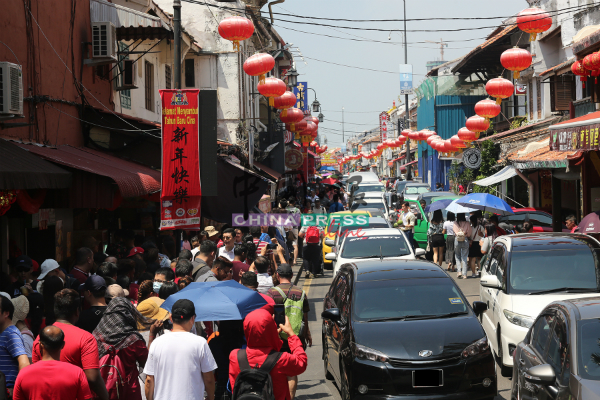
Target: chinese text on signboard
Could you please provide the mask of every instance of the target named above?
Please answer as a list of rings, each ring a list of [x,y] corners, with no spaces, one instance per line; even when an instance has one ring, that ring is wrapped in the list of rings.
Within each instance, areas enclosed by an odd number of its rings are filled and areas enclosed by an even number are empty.
[[[201,197],[199,159],[199,136],[198,109],[199,89],[187,89],[185,90],[160,90],[162,109],[162,166],[161,189],[161,218],[160,229],[164,230],[173,229],[200,229],[200,207]]]
[[[560,125],[557,126],[558,129],[551,129],[551,139],[550,144],[551,150],[558,151],[592,150],[600,150],[600,124],[593,124],[583,126],[571,127],[560,129]]]
[[[296,87],[293,88],[293,93],[296,97],[296,103],[294,107],[300,109],[304,111],[308,111],[307,96],[307,82],[298,82]]]
[[[389,119],[389,114],[386,112],[382,112],[379,117],[380,127],[380,141],[381,143],[386,140],[387,140],[387,134]]]

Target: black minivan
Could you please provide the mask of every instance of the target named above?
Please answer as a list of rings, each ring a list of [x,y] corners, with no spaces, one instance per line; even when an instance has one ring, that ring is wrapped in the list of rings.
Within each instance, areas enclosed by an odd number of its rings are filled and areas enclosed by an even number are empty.
[[[418,260],[371,260],[360,261],[360,270],[355,263],[344,264],[334,279],[324,301],[323,322],[323,358],[326,377],[337,382],[343,400],[391,398],[398,395],[403,399],[493,399],[497,392],[495,362],[484,331],[477,318],[488,306],[483,302],[473,302],[473,310],[451,277],[435,264]]]

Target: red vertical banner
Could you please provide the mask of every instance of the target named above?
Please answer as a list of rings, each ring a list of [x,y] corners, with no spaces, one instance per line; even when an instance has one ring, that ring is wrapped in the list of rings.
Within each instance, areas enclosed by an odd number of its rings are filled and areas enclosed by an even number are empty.
[[[199,123],[198,119],[199,89],[186,89],[184,90],[159,90],[162,104],[162,166],[161,189],[161,215],[160,230],[181,229],[200,230],[200,216],[201,194],[199,162]]]
[[[389,114],[385,111],[380,114],[379,118],[380,126],[380,143],[383,143],[383,141],[387,140],[387,134],[389,119]]]

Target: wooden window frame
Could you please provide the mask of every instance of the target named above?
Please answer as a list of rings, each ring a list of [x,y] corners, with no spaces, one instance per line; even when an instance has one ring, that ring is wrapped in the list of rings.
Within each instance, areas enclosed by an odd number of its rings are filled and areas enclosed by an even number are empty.
[[[145,108],[150,111],[154,111],[154,80],[153,73],[154,65],[146,60],[144,65],[145,75]]]

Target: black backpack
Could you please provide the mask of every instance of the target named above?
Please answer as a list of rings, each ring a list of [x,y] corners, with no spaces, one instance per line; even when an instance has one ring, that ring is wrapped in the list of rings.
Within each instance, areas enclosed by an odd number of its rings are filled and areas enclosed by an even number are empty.
[[[250,367],[245,350],[240,349],[237,354],[238,364],[240,368],[240,372],[237,377],[234,384],[234,390],[232,396],[232,400],[275,400],[270,372],[275,366],[282,354],[279,352],[271,352],[266,359],[262,366],[258,367],[258,363],[255,367]]]

